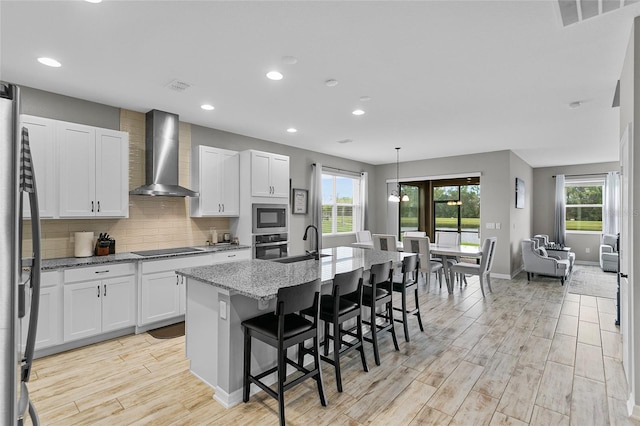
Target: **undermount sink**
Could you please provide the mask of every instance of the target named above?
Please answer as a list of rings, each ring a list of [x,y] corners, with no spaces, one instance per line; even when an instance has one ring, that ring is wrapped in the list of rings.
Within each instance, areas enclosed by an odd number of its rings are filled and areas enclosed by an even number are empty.
[[[132,252],[134,254],[147,257],[152,256],[164,255],[171,254],[177,254],[201,252],[206,250],[202,248],[190,247],[178,247],[180,248],[175,248],[159,249],[142,251]]]
[[[315,255],[313,254],[305,254],[303,255],[291,256],[282,258],[274,259],[272,260],[275,262],[287,264],[310,260],[315,260]],[[327,257],[330,255],[324,254],[320,254],[320,257]]]

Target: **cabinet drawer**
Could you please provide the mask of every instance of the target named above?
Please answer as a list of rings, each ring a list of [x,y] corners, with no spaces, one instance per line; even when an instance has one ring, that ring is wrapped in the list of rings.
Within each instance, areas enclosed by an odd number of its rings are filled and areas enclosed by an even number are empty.
[[[213,253],[213,263],[221,263],[238,261],[243,260],[249,260],[251,256],[250,255],[250,249],[239,249],[237,250],[231,250]]]
[[[173,271],[177,269],[192,267],[203,266],[208,265],[212,263],[212,258],[210,253],[205,254],[186,256],[161,260],[147,261],[142,262],[142,274],[156,273],[158,272]]]
[[[105,264],[97,266],[69,269],[64,271],[64,280],[65,284],[79,281],[102,280],[102,279],[135,274],[135,263],[122,263],[120,264]]]

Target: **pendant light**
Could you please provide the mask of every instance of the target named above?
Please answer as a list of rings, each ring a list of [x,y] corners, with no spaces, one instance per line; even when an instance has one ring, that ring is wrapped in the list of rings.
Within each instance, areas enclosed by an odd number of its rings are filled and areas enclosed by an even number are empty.
[[[401,194],[400,188],[399,175],[399,153],[400,147],[395,147],[397,156],[396,163],[396,174],[397,188],[391,191],[388,200],[390,202],[399,202],[401,201],[406,202],[410,200],[407,194]]]

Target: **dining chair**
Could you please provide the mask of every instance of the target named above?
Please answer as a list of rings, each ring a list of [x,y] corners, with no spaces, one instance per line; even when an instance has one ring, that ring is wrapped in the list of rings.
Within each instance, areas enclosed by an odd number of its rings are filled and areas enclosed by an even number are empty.
[[[372,240],[372,236],[370,231],[369,230],[365,230],[363,231],[357,231],[356,234],[356,242],[371,242]]]
[[[479,275],[480,286],[483,297],[485,296],[483,283],[486,281],[489,291],[493,291],[491,290],[490,274],[494,259],[495,247],[497,241],[497,237],[489,237],[484,240],[482,246],[482,256],[479,264],[474,264],[463,262],[457,263],[451,266],[451,270],[455,273],[474,275]]]
[[[456,246],[460,245],[461,241],[461,237],[460,233],[456,232],[444,231],[436,231],[436,244],[440,245],[449,246]],[[452,258],[447,257],[448,267],[460,262],[460,257]],[[455,274],[456,279],[460,282],[460,286],[463,282],[467,284],[466,278],[464,274]],[[435,258],[436,261],[442,261],[444,258],[437,256]]]
[[[374,249],[378,250],[389,251],[397,251],[397,239],[395,235],[381,234],[373,234],[373,243]]]
[[[272,397],[278,401],[280,426],[285,426],[284,392],[306,379],[312,378],[316,380],[321,406],[327,406],[322,377],[319,354],[318,333],[320,289],[321,285],[320,278],[316,280],[299,285],[281,288],[278,291],[275,311],[245,320],[241,323],[244,339],[243,392],[243,402],[248,402],[250,394],[250,385],[255,384]],[[277,366],[255,375],[251,375],[251,344],[252,338],[258,339],[264,343],[277,349]],[[309,369],[291,359],[287,358],[287,348],[298,345],[298,350],[313,355],[314,362],[313,367]],[[277,375],[277,382],[275,391],[262,380],[275,372]],[[291,365],[302,374],[287,382],[287,365]],[[296,312],[310,308],[313,319],[309,320]],[[304,342],[313,339],[313,346],[309,348],[304,348]],[[303,359],[299,354],[298,360]]]
[[[438,275],[440,289],[442,286],[443,264],[440,262],[435,261],[431,259],[430,251],[429,247],[430,241],[429,237],[406,237],[404,240],[404,252],[419,253],[419,272],[426,274],[426,284],[429,289],[431,273],[437,273]]]

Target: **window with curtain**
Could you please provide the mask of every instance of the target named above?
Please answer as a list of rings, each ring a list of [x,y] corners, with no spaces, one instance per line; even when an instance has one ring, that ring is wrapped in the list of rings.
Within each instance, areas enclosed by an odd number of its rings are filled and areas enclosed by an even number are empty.
[[[353,233],[362,229],[361,218],[361,176],[337,172],[322,171],[322,231],[323,235]]]
[[[604,179],[576,180],[572,180],[566,179],[565,184],[566,216],[565,221],[566,231],[583,232],[596,232],[601,233],[603,229],[602,223],[603,217],[603,195]]]

